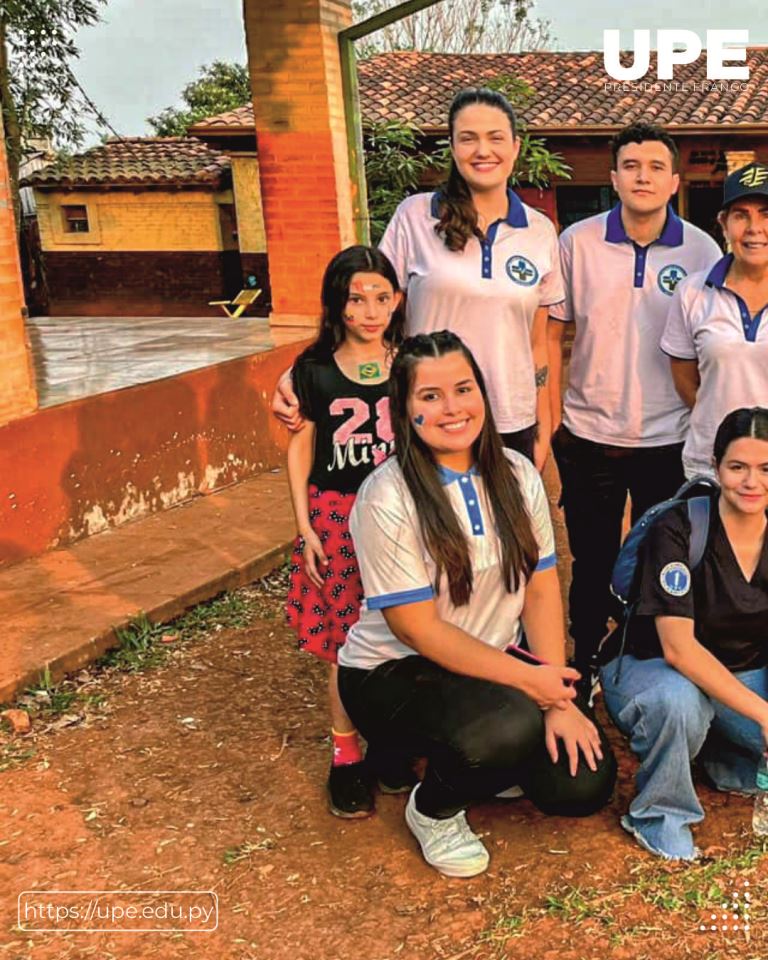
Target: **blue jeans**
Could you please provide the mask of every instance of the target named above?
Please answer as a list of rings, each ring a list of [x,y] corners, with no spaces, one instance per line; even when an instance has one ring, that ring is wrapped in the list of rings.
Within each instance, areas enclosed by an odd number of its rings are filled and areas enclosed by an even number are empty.
[[[607,709],[618,728],[630,738],[630,746],[641,762],[636,779],[638,792],[631,804],[626,822],[653,849],[671,858],[692,859],[696,852],[689,825],[702,821],[704,814],[693,785],[690,762],[700,753],[702,765],[718,789],[754,793],[756,769],[760,756],[766,747],[758,724],[709,697],[691,681],[660,658],[640,660],[628,655],[623,658],[620,680],[616,684],[617,658],[601,669],[601,682]],[[768,700],[768,668],[735,673],[742,684]]]

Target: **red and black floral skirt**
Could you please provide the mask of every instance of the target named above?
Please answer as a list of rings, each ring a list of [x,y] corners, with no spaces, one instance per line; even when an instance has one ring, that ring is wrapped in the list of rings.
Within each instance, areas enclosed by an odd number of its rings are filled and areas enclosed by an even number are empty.
[[[356,494],[319,490],[315,485],[309,485],[310,521],[323,546],[329,564],[324,568],[320,567],[324,582],[321,589],[314,585],[305,572],[303,554],[304,542],[301,537],[297,538],[292,555],[290,571],[290,585],[286,606],[287,623],[297,631],[299,648],[335,664],[338,649],[344,644],[348,630],[358,620],[363,590],[349,525],[349,517]]]

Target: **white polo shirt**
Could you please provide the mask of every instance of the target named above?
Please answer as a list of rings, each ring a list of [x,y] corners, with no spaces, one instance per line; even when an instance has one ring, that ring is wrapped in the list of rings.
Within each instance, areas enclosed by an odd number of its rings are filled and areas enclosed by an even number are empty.
[[[536,386],[530,334],[536,308],[556,303],[564,297],[554,225],[544,215],[522,203],[510,189],[508,215],[490,226],[483,241],[472,236],[462,252],[451,252],[434,230],[439,218],[439,194],[418,194],[403,201],[396,210],[379,246],[395,267],[402,288],[407,292],[406,328],[409,335],[447,329],[460,337],[472,352],[486,380],[497,429],[503,433],[525,429],[536,423]]]
[[[669,208],[666,224],[658,240],[644,248],[630,239],[623,228],[620,203],[614,209],[571,225],[560,237],[561,260],[566,291],[565,301],[549,311],[552,318],[576,324],[567,386],[563,402],[563,423],[574,435],[594,442],[624,447],[655,447],[683,441],[689,414],[674,387],[669,362],[658,346],[676,285],[686,275],[710,266],[722,255],[719,247],[709,235],[681,219]]]
[[[740,407],[768,406],[768,304],[754,317],[740,296],[725,286],[726,276],[734,258],[730,253],[718,261],[712,268],[690,276],[680,285],[678,293],[671,305],[660,347],[671,357],[697,361],[700,381],[683,452],[683,463],[687,478],[702,474],[715,475],[712,460],[715,434],[720,423],[727,414]]]
[[[417,509],[394,456],[368,476],[359,492],[349,520],[363,583],[365,596],[358,622],[351,627],[337,660],[343,666],[371,669],[383,662],[416,654],[414,649],[400,642],[390,630],[382,613],[384,609],[434,598],[440,618],[455,625],[491,646],[503,649],[517,640],[526,586],[522,583],[514,594],[507,591],[501,573],[499,543],[483,483],[473,467],[466,475],[441,468],[441,480],[468,540],[473,574],[473,590],[468,604],[457,608],[452,603],[444,574],[437,595],[434,590],[436,567],[421,538]],[[547,499],[539,473],[527,459],[517,452],[505,450],[517,476],[539,548],[538,571],[555,566],[554,540]]]

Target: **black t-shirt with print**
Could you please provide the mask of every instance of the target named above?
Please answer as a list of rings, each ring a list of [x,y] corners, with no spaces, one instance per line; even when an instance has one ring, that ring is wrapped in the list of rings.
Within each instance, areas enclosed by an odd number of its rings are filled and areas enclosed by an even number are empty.
[[[695,638],[732,672],[762,668],[768,665],[768,535],[765,540],[759,561],[751,581],[746,580],[739,566],[719,516],[717,501],[713,500],[708,541],[701,563],[691,573],[688,568],[690,525],[685,504],[674,507],[654,523],[643,550],[640,596],[636,615],[630,619],[627,650],[640,659],[663,656],[653,617],[663,615],[693,619]]]
[[[302,359],[293,366],[293,382],[303,416],[314,422],[316,431],[314,460],[309,482],[324,490],[355,493],[372,470],[389,456],[394,447],[389,411],[388,384],[386,380],[370,385],[355,382],[344,375],[333,360],[325,363],[310,359]]]

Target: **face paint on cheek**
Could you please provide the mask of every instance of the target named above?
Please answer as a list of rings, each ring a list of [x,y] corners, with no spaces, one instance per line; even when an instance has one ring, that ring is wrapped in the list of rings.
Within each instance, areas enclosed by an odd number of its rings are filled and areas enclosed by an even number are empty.
[[[425,418],[423,414],[419,414],[414,417],[413,421],[416,426],[421,426],[425,423]]]

